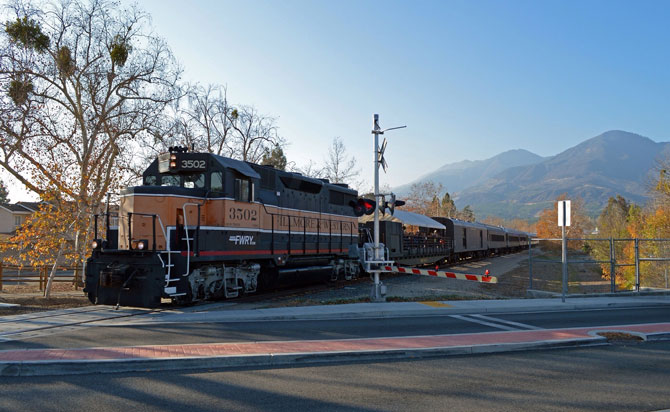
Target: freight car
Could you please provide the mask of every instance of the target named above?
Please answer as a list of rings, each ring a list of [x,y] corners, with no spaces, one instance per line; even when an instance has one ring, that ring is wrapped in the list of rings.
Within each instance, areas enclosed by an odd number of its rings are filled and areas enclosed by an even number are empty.
[[[153,161],[143,174],[143,185],[124,189],[120,195],[118,234],[108,229],[104,240],[97,227],[108,219],[97,215],[93,252],[87,262],[85,291],[92,303],[148,307],[157,307],[163,297],[184,303],[224,297],[229,298],[261,289],[317,279],[358,276],[360,266],[357,259],[358,223],[351,204],[356,202],[357,193],[345,184],[337,184],[207,153],[193,153],[176,146]]]

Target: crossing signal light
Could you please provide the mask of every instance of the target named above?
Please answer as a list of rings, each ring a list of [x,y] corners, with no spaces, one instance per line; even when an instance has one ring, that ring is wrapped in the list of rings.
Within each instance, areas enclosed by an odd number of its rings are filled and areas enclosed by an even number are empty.
[[[355,201],[350,201],[349,205],[353,208],[355,216],[359,217],[365,215],[369,215],[373,213],[375,209],[376,203],[374,200],[364,198],[360,198]]]

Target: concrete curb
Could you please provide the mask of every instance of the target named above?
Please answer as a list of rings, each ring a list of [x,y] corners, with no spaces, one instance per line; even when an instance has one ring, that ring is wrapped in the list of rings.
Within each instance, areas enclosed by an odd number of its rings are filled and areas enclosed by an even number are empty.
[[[607,340],[600,336],[565,340],[515,343],[491,344],[413,349],[390,349],[362,351],[297,353],[281,354],[267,354],[185,358],[104,360],[94,361],[39,361],[5,362],[0,363],[0,377],[56,376],[101,373],[122,373],[213,369],[222,370],[246,368],[265,368],[287,366],[301,366],[321,364],[351,362],[366,362],[413,359],[426,359],[438,357],[472,355],[532,350],[558,349],[576,347],[607,345]]]

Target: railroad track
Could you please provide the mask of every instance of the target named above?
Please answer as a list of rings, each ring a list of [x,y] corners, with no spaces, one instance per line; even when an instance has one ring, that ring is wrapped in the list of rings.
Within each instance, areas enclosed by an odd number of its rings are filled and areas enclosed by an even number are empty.
[[[92,326],[97,322],[140,316],[162,311],[166,309],[153,310],[130,308],[123,308],[115,311],[114,307],[100,306],[87,306],[82,307],[0,317],[0,343],[46,336]]]

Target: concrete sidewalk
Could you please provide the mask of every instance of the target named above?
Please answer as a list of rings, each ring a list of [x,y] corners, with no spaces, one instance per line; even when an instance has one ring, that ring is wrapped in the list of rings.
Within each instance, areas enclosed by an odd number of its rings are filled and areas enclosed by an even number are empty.
[[[96,322],[88,327],[189,322],[209,323],[312,319],[339,319],[488,313],[537,312],[568,310],[660,306],[669,308],[669,323],[561,329],[550,329],[382,338],[287,341],[174,345],[159,345],[66,349],[29,349],[0,351],[0,376],[23,376],[190,369],[256,367],[351,361],[372,361],[390,359],[410,359],[428,357],[605,344],[607,340],[596,333],[606,331],[616,331],[639,336],[645,340],[670,339],[670,296],[628,296],[600,298],[570,298],[563,304],[560,299],[538,299],[378,303],[237,310],[234,304],[213,304],[182,310],[170,310]]]

